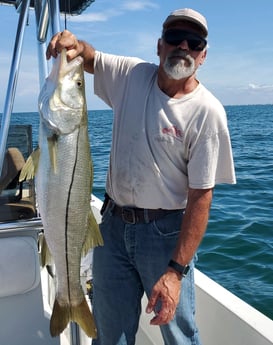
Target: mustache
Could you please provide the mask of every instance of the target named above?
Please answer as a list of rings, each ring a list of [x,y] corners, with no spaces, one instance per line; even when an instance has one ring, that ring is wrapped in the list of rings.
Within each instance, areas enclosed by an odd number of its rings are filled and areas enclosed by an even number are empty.
[[[178,48],[174,50],[168,54],[168,58],[179,57],[180,57],[188,61],[191,61],[191,58],[188,52],[185,51],[180,49],[181,48]]]

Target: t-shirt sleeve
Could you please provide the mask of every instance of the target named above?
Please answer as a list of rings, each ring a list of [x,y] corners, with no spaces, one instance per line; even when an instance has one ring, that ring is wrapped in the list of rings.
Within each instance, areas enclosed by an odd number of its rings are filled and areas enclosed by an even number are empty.
[[[114,108],[114,105],[122,98],[127,85],[129,79],[126,77],[135,66],[143,60],[137,58],[118,56],[104,53],[96,51],[95,55],[94,72],[94,90],[95,94],[101,98],[106,104],[112,108]]]
[[[233,184],[236,183],[233,158],[230,137],[227,125],[225,110],[217,109],[209,112],[202,123],[202,124],[197,132],[199,134],[195,137],[195,141],[192,145],[189,158],[188,166],[189,188],[200,189],[213,188],[216,184],[225,183]]]

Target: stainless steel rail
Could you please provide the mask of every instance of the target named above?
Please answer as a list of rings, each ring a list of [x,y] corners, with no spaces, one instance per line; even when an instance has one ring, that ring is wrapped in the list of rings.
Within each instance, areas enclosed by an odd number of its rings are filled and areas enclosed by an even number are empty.
[[[22,0],[22,4],[20,8],[20,14],[18,24],[12,60],[7,90],[5,101],[3,114],[1,123],[0,136],[0,175],[1,175],[6,148],[6,145],[8,134],[10,122],[11,114],[13,107],[16,89],[19,70],[20,63],[22,52],[23,40],[28,17],[28,13],[30,4],[30,0]]]
[[[20,8],[20,14],[18,22],[17,31],[12,59],[6,96],[1,124],[0,135],[0,176],[2,171],[10,122],[11,115],[13,108],[16,90],[22,52],[23,42],[30,4],[30,0],[22,0]],[[51,23],[51,31],[52,35],[60,31],[60,14],[59,1],[55,0],[45,0],[41,3],[37,0],[35,4],[37,27],[39,71],[40,85],[41,88],[48,73],[48,65],[45,56],[47,27],[49,18]]]
[[[42,230],[43,228],[42,223],[40,218],[36,218],[27,220],[24,221],[22,220],[11,222],[0,223],[0,233],[7,232],[11,232],[16,230],[22,230],[26,229],[33,228],[37,230]]]
[[[49,71],[48,64],[45,57],[46,55],[46,40],[48,31],[49,23],[49,6],[47,0],[35,0],[35,10],[37,30],[37,47],[38,51],[39,73],[39,77],[40,89],[41,89],[47,76]]]

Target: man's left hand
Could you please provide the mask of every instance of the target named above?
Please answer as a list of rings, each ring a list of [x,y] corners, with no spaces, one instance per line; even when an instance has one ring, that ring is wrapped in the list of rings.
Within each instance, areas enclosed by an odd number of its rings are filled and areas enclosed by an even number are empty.
[[[157,283],[154,285],[146,310],[147,313],[155,312],[155,316],[150,322],[151,325],[163,325],[169,323],[173,318],[180,298],[181,282],[176,272],[171,269],[168,269],[165,274],[161,276]]]

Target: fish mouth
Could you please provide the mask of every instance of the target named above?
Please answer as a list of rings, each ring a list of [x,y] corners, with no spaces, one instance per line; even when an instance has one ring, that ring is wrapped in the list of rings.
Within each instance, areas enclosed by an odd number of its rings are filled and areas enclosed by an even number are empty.
[[[66,49],[63,49],[61,53],[57,58],[58,59],[53,66],[52,71],[39,95],[39,108],[40,116],[44,125],[51,131],[59,135],[71,133],[78,129],[83,122],[83,114],[85,114],[85,107],[86,107],[84,91],[83,59],[80,55],[74,59],[67,61]]]
[[[70,61],[67,60],[67,49],[63,49],[61,53],[60,60],[60,73],[59,77],[61,77],[69,73],[75,69],[82,64],[83,64],[83,57],[79,56],[76,57]]]

